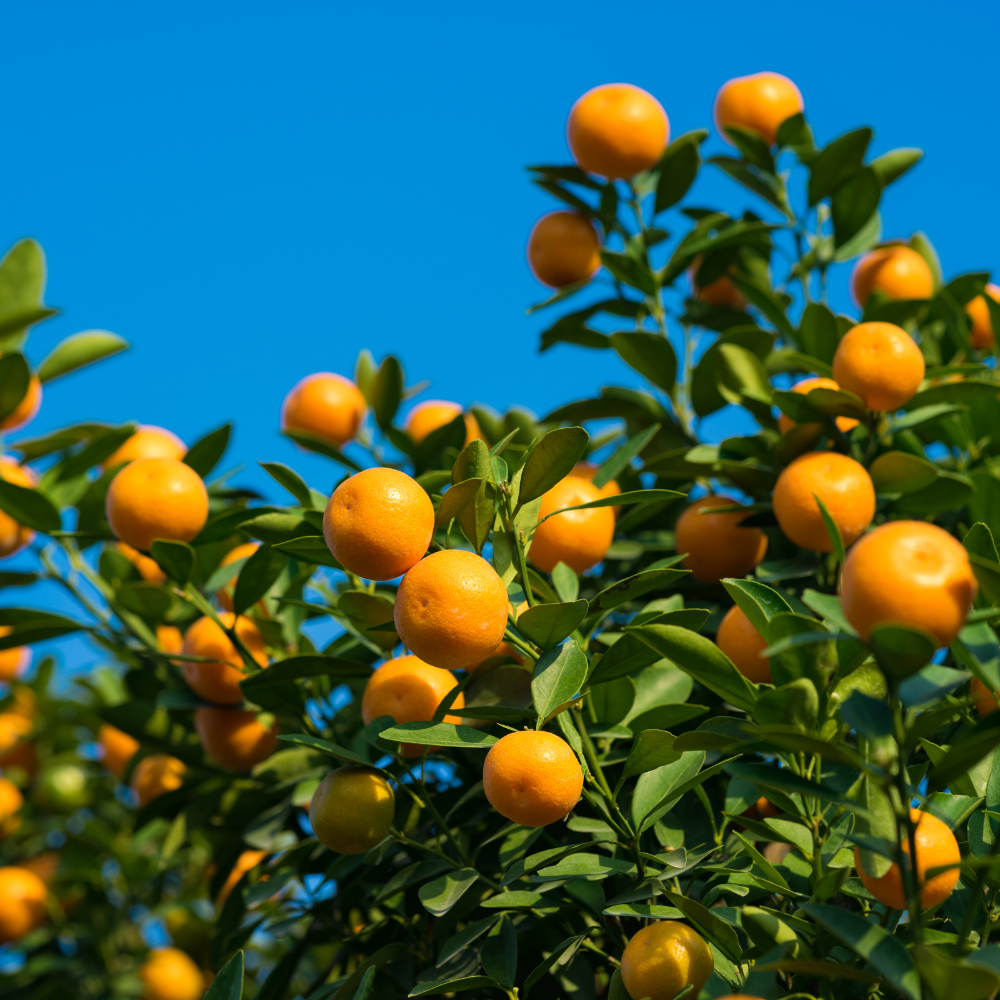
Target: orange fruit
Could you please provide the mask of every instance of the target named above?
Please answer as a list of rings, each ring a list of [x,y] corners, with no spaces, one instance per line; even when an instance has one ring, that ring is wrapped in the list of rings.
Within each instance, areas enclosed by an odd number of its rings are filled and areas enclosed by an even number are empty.
[[[845,547],[851,545],[870,525],[875,513],[875,490],[870,476],[863,466],[850,457],[834,452],[809,452],[797,458],[782,471],[774,488],[772,500],[774,514],[784,534],[797,545],[817,552],[833,552],[833,543],[828,534],[816,498],[820,498],[840,532]]]
[[[857,305],[863,308],[872,292],[877,291],[892,300],[917,300],[930,298],[934,291],[934,280],[930,267],[918,252],[903,244],[892,244],[874,249],[860,258],[852,271],[850,282],[852,295]]]
[[[169,430],[152,425],[138,425],[134,434],[129,438],[110,456],[102,463],[102,469],[106,470],[122,464],[138,460],[156,458],[166,458],[180,461],[185,457],[188,449],[182,440]]]
[[[172,756],[165,754],[155,754],[144,758],[136,765],[131,774],[130,786],[137,797],[141,808],[162,795],[180,788],[187,769],[183,762]]]
[[[838,383],[832,379],[821,377],[809,377],[795,384],[790,391],[806,395],[813,389],[823,388],[836,391],[840,389]],[[857,419],[839,415],[835,420],[836,426],[845,434],[860,423]],[[781,435],[786,433],[797,423],[781,412],[778,417],[778,428]]]
[[[136,568],[145,582],[161,585],[166,582],[167,576],[156,561],[123,542],[117,542],[116,547]]]
[[[370,769],[358,766],[339,767],[327,774],[313,796],[309,811],[309,821],[319,841],[333,851],[350,855],[365,853],[384,839],[393,821],[395,810],[395,799],[391,786],[381,775]]]
[[[254,554],[260,546],[260,542],[247,542],[235,547],[224,556],[220,563],[220,567],[229,565],[242,559],[248,558]],[[235,577],[234,580],[218,590],[216,596],[221,606],[228,612],[233,612],[233,600],[235,589]]]
[[[1000,708],[1000,704],[992,690],[976,677],[973,677],[970,684],[970,694],[979,715],[984,717],[991,714]]]
[[[411,410],[406,419],[405,429],[415,444],[420,444],[434,431],[450,423],[464,411],[457,403],[439,400],[428,400],[419,404]],[[476,439],[485,440],[474,415],[470,412],[465,412],[463,417],[466,429],[465,447]]]
[[[192,624],[185,634],[182,651],[186,656],[198,656],[210,658],[211,662],[181,661],[181,671],[189,687],[205,700],[222,705],[240,704],[244,699],[240,684],[246,675],[243,658],[227,634],[207,615]],[[232,629],[235,621],[235,633],[256,663],[266,668],[268,661],[263,638],[255,624],[248,618],[241,616],[237,619],[233,612],[220,612],[219,619],[226,628]]]
[[[703,255],[697,255],[687,273],[696,298],[710,305],[738,310],[744,309],[747,304],[746,298],[727,275],[722,275],[707,284],[700,284],[698,278],[698,272],[703,261]],[[736,268],[734,264],[728,269],[730,273],[735,273]]]
[[[605,494],[585,479],[570,475],[559,482],[542,496],[538,523],[531,540],[528,557],[534,565],[546,572],[551,572],[561,560],[579,574],[598,564],[605,556],[613,540],[615,529],[615,517],[612,507],[603,507],[569,511],[558,514],[541,523],[544,518],[556,511],[602,498]]]
[[[769,645],[759,634],[739,606],[734,604],[723,618],[716,635],[716,644],[746,678],[754,683],[771,683],[770,663],[768,658],[758,655]]]
[[[587,481],[592,483],[594,477],[598,470],[599,466],[589,462],[581,462],[574,466],[569,476]],[[616,479],[611,479],[598,489],[599,495],[602,497],[617,496],[622,492],[619,484]],[[620,509],[618,508],[611,508],[614,510]]]
[[[404,645],[424,662],[447,670],[464,669],[480,662],[495,650],[505,635],[509,610],[508,596],[503,583],[492,566],[475,553],[450,548],[430,554],[408,571],[399,585],[394,608],[394,620],[397,632]]]
[[[164,947],[152,950],[149,957],[139,970],[139,976],[145,987],[144,1000],[201,1000],[206,988],[203,974],[191,957],[181,949]]]
[[[530,234],[527,253],[530,268],[538,281],[553,288],[560,288],[588,280],[601,268],[599,237],[592,223],[580,213],[569,211],[555,211],[545,215],[537,221]]]
[[[178,460],[169,458],[136,459],[121,470],[111,482],[106,499],[106,512],[111,529],[118,538],[137,549],[148,551],[153,540],[159,539],[189,542],[201,531],[207,519],[209,510],[208,496],[204,483],[194,470]]]
[[[29,739],[34,729],[33,721],[22,714],[12,711],[0,713],[0,769],[20,768],[30,776],[34,775],[38,766],[37,757],[34,745]]]
[[[931,814],[911,807],[910,818],[916,825],[915,839],[916,849],[916,872],[920,893],[920,904],[923,909],[929,909],[944,901],[956,886],[960,873],[958,865],[961,855],[955,836],[946,824]],[[882,878],[875,878],[866,872],[861,862],[860,850],[855,846],[854,853],[857,872],[866,889],[888,908],[907,910],[907,900],[899,866],[895,862]],[[928,870],[950,864],[955,866],[927,880],[924,875]],[[902,851],[910,857],[909,837],[903,836]]]
[[[14,703],[8,708],[9,712],[21,715],[29,719],[35,718],[37,714],[37,700],[32,689],[25,684],[12,685],[11,694]]]
[[[26,394],[13,411],[0,421],[0,431],[14,431],[22,428],[32,421],[40,409],[42,398],[42,389],[40,381],[37,375],[31,374]]]
[[[159,625],[156,629],[156,636],[159,647],[162,652],[169,654],[181,653],[183,649],[183,637],[180,631],[176,626],[166,625]]]
[[[977,585],[965,547],[942,528],[925,522],[897,521],[881,525],[863,537],[849,553],[844,565],[841,583],[841,602],[848,621],[866,641],[875,625],[889,622],[923,628],[936,637],[940,646],[949,646],[963,626],[976,593]]]
[[[295,385],[285,398],[281,412],[281,427],[283,431],[300,431],[328,440],[339,448],[354,439],[364,419],[367,409],[365,398],[355,383],[337,373],[321,372],[305,377]]]
[[[24,801],[21,791],[8,779],[0,777],[0,837],[6,836],[16,831],[20,825],[22,819],[17,814],[23,805]]]
[[[518,664],[523,665],[523,658],[517,650],[506,642],[502,642],[482,661],[466,670],[471,673],[479,669],[483,662],[502,656],[513,660]]]
[[[985,295],[978,295],[965,305],[965,309],[970,321],[970,334],[972,345],[975,349],[984,350],[992,347],[995,343],[995,334],[989,309],[985,296],[987,295],[996,302],[1000,302],[1000,286],[990,283],[986,286]]]
[[[716,127],[721,137],[729,144],[733,144],[723,129],[728,126],[734,126],[756,132],[770,145],[776,144],[778,128],[788,118],[803,111],[804,104],[802,96],[796,85],[785,76],[772,72],[761,72],[728,80],[720,89],[716,97],[713,112]]]
[[[762,819],[778,816],[782,811],[764,796],[762,796],[756,801],[755,806],[758,816]]]
[[[30,666],[32,655],[30,647],[22,646],[0,650],[0,681],[8,683],[21,677]],[[13,626],[0,626],[0,637],[5,637],[13,633]]]
[[[218,765],[236,771],[248,771],[271,755],[277,747],[278,728],[275,722],[268,729],[258,720],[255,712],[213,707],[201,707],[195,710],[195,728],[206,754]]]
[[[44,923],[47,892],[45,884],[36,874],[19,866],[0,867],[0,945],[20,939]]]
[[[582,169],[612,179],[625,179],[650,168],[658,162],[669,140],[669,121],[663,108],[655,98],[644,90],[629,84],[605,84],[589,90],[578,99],[571,109],[567,125],[567,140],[575,160]]]
[[[697,579],[714,583],[726,577],[743,577],[762,561],[767,549],[767,537],[759,528],[740,528],[741,522],[750,515],[737,512],[717,514],[701,514],[701,510],[737,506],[737,501],[722,496],[708,495],[694,502],[681,513],[675,526],[675,548],[678,553],[688,553],[681,565],[690,570]]]
[[[458,683],[449,671],[427,664],[416,656],[406,655],[387,661],[370,676],[366,684],[362,700],[362,718],[365,725],[382,716],[389,716],[397,723],[431,720],[442,700]],[[402,749],[403,757],[414,757],[423,754],[424,745],[404,743]],[[459,693],[452,706],[456,710],[465,706],[464,695]],[[445,715],[444,722],[461,723],[461,716]]]
[[[714,960],[710,949],[700,935],[686,924],[672,920],[662,920],[645,925],[630,939],[622,955],[620,971],[624,986],[631,997],[655,1000],[671,1000],[680,991],[693,984],[690,996],[697,997],[714,970]]]
[[[582,793],[583,777],[578,759],[566,741],[551,732],[526,730],[507,734],[491,747],[484,762],[483,779],[484,793],[491,806],[504,817],[525,827],[541,827],[560,820],[574,808]]]
[[[925,375],[925,362],[919,348],[906,331],[891,323],[869,322],[856,325],[840,341],[833,360],[833,375],[841,388],[860,397],[870,411],[894,411],[910,400],[917,391]]]
[[[395,469],[375,468],[358,473],[339,485],[328,501],[323,520],[324,537],[331,553],[350,572],[370,580],[389,580],[404,574],[424,556],[433,536],[435,516],[433,505],[427,493],[413,478]]]
[[[27,546],[35,537],[34,531],[22,525],[4,511],[0,511],[0,558],[15,554]],[[0,478],[19,486],[30,488],[36,487],[37,479],[35,473],[29,468],[19,465],[9,456],[0,456]]]
[[[249,850],[242,852],[228,876],[216,899],[216,907],[220,909],[243,876],[261,863],[267,856],[268,851],[258,850]]]
[[[98,742],[103,750],[103,763],[105,768],[119,778],[123,774],[132,758],[140,746],[139,742],[124,732],[108,724],[102,724],[98,732]]]

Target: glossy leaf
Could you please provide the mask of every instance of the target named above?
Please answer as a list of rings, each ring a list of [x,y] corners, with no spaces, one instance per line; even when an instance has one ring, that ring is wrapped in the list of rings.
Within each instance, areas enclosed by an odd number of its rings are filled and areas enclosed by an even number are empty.
[[[557,708],[573,699],[579,692],[586,678],[588,666],[587,659],[575,641],[570,639],[561,645],[544,653],[535,665],[531,683],[532,702],[537,713],[539,726]]]
[[[518,631],[544,651],[556,646],[571,635],[584,619],[588,609],[588,602],[583,599],[574,602],[555,604],[539,604],[522,611],[517,620]]]
[[[639,331],[614,332],[611,336],[611,346],[622,359],[628,365],[655,385],[668,393],[673,390],[677,372],[677,359],[669,340],[661,334]]]
[[[523,505],[541,496],[568,475],[582,457],[590,436],[582,427],[566,427],[549,431],[529,452],[522,471],[517,503]]]
[[[60,529],[62,525],[59,513],[48,498],[33,488],[19,486],[4,479],[0,479],[0,509],[20,524],[37,531],[49,534]]]
[[[418,721],[398,724],[379,733],[380,738],[394,742],[402,742],[435,746],[451,746],[472,749],[487,749],[497,742],[497,738],[477,729],[448,722]]]
[[[38,376],[41,382],[45,383],[125,350],[129,347],[128,342],[116,334],[101,330],[89,330],[70,336],[57,345],[38,367]]]
[[[473,868],[463,868],[446,874],[418,888],[418,896],[425,909],[434,916],[441,917],[449,911],[478,879],[479,873]]]
[[[231,436],[232,424],[227,423],[206,435],[196,442],[188,451],[182,461],[199,474],[203,479],[209,475],[221,459],[226,450]]]
[[[228,961],[215,977],[204,995],[203,1000],[241,1000],[243,990],[244,968],[244,954],[241,949]]]

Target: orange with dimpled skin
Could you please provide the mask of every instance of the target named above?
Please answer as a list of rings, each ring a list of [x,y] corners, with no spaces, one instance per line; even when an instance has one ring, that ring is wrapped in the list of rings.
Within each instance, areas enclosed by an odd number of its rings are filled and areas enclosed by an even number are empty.
[[[570,475],[559,482],[542,496],[538,525],[535,529],[528,552],[528,558],[536,567],[550,573],[561,560],[577,573],[582,573],[599,563],[605,556],[614,538],[615,520],[613,508],[602,507],[553,513],[567,508],[601,499],[605,495],[587,480]]]
[[[919,348],[907,332],[894,324],[882,322],[868,322],[856,325],[840,341],[833,360],[833,376],[841,388],[860,397],[867,409],[875,411],[895,411],[909,401],[916,393],[925,375],[925,362]]]
[[[420,444],[434,431],[450,423],[463,413],[463,408],[456,403],[440,400],[427,400],[414,407],[406,418],[405,429],[415,444]],[[476,418],[471,412],[464,412],[463,418],[466,429],[465,446],[477,439],[484,440]]]
[[[893,300],[914,300],[930,298],[934,291],[934,279],[929,265],[917,251],[903,244],[890,244],[873,250],[861,257],[853,269],[850,280],[852,296],[859,307],[863,308],[872,292],[877,291]]]
[[[688,986],[692,986],[691,997],[697,997],[714,970],[714,961],[711,950],[699,934],[686,924],[673,920],[661,920],[645,925],[629,941],[622,956],[620,971],[624,986],[632,998],[648,998],[652,1000],[671,1000]]]
[[[365,398],[355,383],[336,373],[320,372],[308,376],[299,381],[286,396],[281,409],[281,427],[284,432],[299,431],[325,439],[340,447],[354,439],[364,419],[367,409]]]
[[[757,133],[770,145],[776,144],[778,128],[786,119],[803,110],[804,104],[801,93],[793,82],[783,75],[772,72],[760,72],[728,81],[719,89],[714,106],[714,120],[720,136],[729,144],[734,145],[724,130],[726,126],[735,126]]]
[[[708,495],[695,501],[682,512],[675,526],[675,548],[678,553],[688,553],[682,563],[700,581],[714,583],[728,577],[743,577],[763,560],[768,542],[766,535],[758,528],[745,528],[740,525],[750,514],[737,511],[716,514],[700,512],[707,509],[739,507],[739,502],[727,497]]]
[[[840,386],[832,379],[821,377],[809,377],[792,386],[791,391],[800,394],[807,394],[814,389],[822,389],[839,390]],[[842,433],[846,433],[859,424],[857,419],[844,416],[836,416],[835,421],[836,425]],[[781,434],[787,433],[792,427],[796,426],[796,422],[781,412],[778,417],[778,429]],[[814,423],[806,426],[815,427]]]
[[[221,705],[234,705],[244,701],[240,683],[246,676],[243,658],[227,634],[207,615],[192,624],[185,635],[182,652],[186,655],[211,658],[211,662],[185,660],[180,664],[185,681],[196,693],[206,700]],[[261,633],[250,619],[242,616],[238,618],[231,612],[220,612],[219,621],[228,629],[235,627],[236,635],[256,663],[262,667],[267,667],[268,659]]]
[[[527,253],[530,268],[538,281],[553,288],[561,288],[590,279],[601,268],[600,247],[598,235],[592,223],[579,213],[568,211],[553,211],[537,221],[530,234]]]
[[[167,429],[151,425],[138,425],[136,431],[110,456],[100,465],[103,471],[119,465],[141,459],[156,458],[167,458],[181,461],[187,453],[187,447],[179,437]]]
[[[771,683],[770,659],[759,655],[769,644],[760,635],[738,605],[734,605],[723,618],[716,635],[716,644],[746,678],[755,683]]]
[[[248,771],[271,755],[277,747],[278,728],[274,723],[267,729],[257,718],[257,713],[225,708],[201,707],[195,710],[195,728],[206,754],[218,765],[236,771]]]

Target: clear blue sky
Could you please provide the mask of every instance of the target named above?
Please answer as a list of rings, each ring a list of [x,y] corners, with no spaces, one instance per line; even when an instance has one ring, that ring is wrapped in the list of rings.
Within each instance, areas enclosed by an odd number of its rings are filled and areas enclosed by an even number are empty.
[[[540,413],[611,380],[635,383],[628,369],[608,356],[564,346],[538,356],[536,335],[546,321],[523,311],[544,295],[524,264],[525,237],[537,217],[554,206],[523,172],[526,163],[569,161],[563,130],[568,109],[579,93],[602,82],[628,81],[650,90],[668,110],[673,134],[711,124],[712,98],[725,79],[766,68],[796,80],[819,141],[866,123],[877,128],[872,152],[919,145],[927,156],[882,202],[887,237],[925,229],[939,250],[946,274],[1000,266],[996,44],[1000,12],[996,4],[844,3],[779,15],[746,3],[609,5],[589,2],[478,4],[52,3],[8,5],[0,41],[4,112],[0,242],[35,235],[49,254],[49,301],[65,311],[34,334],[28,354],[36,364],[61,337],[92,326],[118,332],[133,344],[130,353],[52,384],[32,431],[42,432],[79,419],[136,420],[168,426],[189,442],[229,418],[238,424],[229,464],[284,459],[327,490],[338,471],[323,459],[300,455],[276,431],[281,397],[298,378],[318,369],[350,373],[359,347],[401,356],[411,383],[435,373],[430,396],[504,407],[517,401]],[[709,169],[693,194],[697,203],[750,204],[736,185]],[[840,268],[835,304],[846,309],[846,268]],[[250,467],[241,480],[263,486],[270,480]],[[705,150],[722,147],[714,132]]]

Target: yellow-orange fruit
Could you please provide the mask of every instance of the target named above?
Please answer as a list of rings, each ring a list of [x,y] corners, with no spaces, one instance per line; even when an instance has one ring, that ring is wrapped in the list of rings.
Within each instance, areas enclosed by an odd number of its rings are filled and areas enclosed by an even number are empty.
[[[850,282],[853,297],[857,305],[863,308],[872,292],[876,291],[894,300],[917,300],[930,298],[934,291],[934,280],[930,267],[918,252],[903,244],[891,244],[871,251],[860,258],[852,271]]]
[[[953,641],[964,624],[976,593],[977,585],[965,547],[945,530],[929,523],[914,521],[897,521],[884,524],[864,536],[848,554],[842,574],[841,601],[846,618],[866,641],[875,625],[893,623],[925,629],[935,636],[940,646],[947,646]]]
[[[560,288],[588,280],[598,271],[601,265],[599,237],[592,223],[580,213],[568,211],[553,211],[537,221],[530,234],[527,252],[529,265],[536,279],[549,287]]]
[[[714,970],[714,960],[710,949],[698,933],[687,925],[674,920],[663,920],[645,925],[629,941],[622,956],[620,972],[624,986],[631,997],[655,1000],[670,1000],[688,986],[693,986],[690,996],[697,997]]]
[[[260,546],[260,542],[247,542],[233,548],[221,560],[220,567],[227,566],[242,559],[248,558],[254,554]],[[233,601],[235,589],[235,578],[216,592],[216,596],[221,606],[228,612],[232,612],[234,608]]]
[[[261,850],[249,850],[242,852],[228,876],[216,899],[216,907],[220,909],[242,877],[262,862],[267,857],[267,851]]]
[[[138,425],[135,433],[122,444],[102,465],[102,469],[110,469],[125,463],[143,459],[158,458],[167,458],[179,461],[185,457],[188,449],[182,440],[169,430],[151,425]]]
[[[108,724],[102,724],[99,730],[97,741],[103,750],[103,763],[105,768],[114,775],[120,777],[140,746],[139,742],[124,732]]]
[[[21,791],[8,779],[0,777],[0,837],[4,837],[16,831],[20,825],[22,819],[17,814],[23,805],[24,801]]]
[[[1000,302],[1000,286],[990,283],[986,285],[985,294],[978,295],[965,305],[965,309],[970,321],[970,336],[972,345],[975,349],[984,350],[992,347],[995,343],[995,333],[988,304],[985,296],[987,295],[995,302]]]
[[[530,561],[545,572],[551,572],[560,561],[565,563],[577,573],[581,573],[599,563],[605,556],[613,540],[615,528],[615,518],[612,507],[604,507],[565,511],[548,517],[556,511],[601,499],[603,495],[590,481],[570,475],[559,482],[542,496],[538,525],[535,529],[528,553]]]
[[[22,428],[32,421],[40,409],[42,398],[42,389],[40,381],[37,375],[31,374],[28,387],[25,395],[12,412],[0,421],[0,431],[7,432],[14,431]]]
[[[980,681],[977,677],[973,677],[970,684],[970,694],[979,715],[984,717],[998,710],[1000,706],[993,691]]]
[[[821,552],[833,552],[833,542],[828,534],[816,497],[821,500],[839,530],[845,546],[849,546],[865,532],[874,517],[876,500],[874,486],[866,469],[852,458],[835,452],[809,452],[797,458],[784,469],[778,479],[773,492],[773,511],[784,534],[792,541],[803,548]]]
[[[523,826],[532,827],[544,826],[563,818],[573,809],[580,797],[583,784],[583,776],[577,757],[564,739],[545,731],[522,731],[507,734],[491,747],[484,764],[483,786],[487,801],[504,817]]]
[[[411,477],[397,470],[386,468],[375,468],[363,471],[349,478],[336,489],[327,504],[323,522],[325,540],[332,554],[350,572],[370,580],[389,580],[404,574],[424,556],[433,536],[435,515],[433,505],[426,491]]]
[[[465,669],[482,661],[498,646],[505,633],[509,609],[508,595],[502,581],[490,564],[474,553],[456,548],[433,553],[424,558],[405,574],[398,589],[394,609],[394,622],[402,643],[424,662],[446,670]]]
[[[0,511],[0,558],[15,554],[27,546],[35,537],[34,531],[22,525],[4,511]],[[37,477],[31,469],[17,464],[10,456],[0,456],[0,478],[19,486],[33,489],[37,482]]]
[[[21,866],[0,867],[0,944],[18,940],[44,923],[47,892],[45,883],[35,874]]]
[[[678,553],[688,553],[682,563],[696,578],[705,582],[715,582],[728,577],[742,577],[753,570],[763,559],[767,548],[767,537],[759,528],[740,528],[741,522],[751,515],[738,512],[715,514],[702,514],[702,510],[737,506],[737,502],[727,497],[708,495],[694,502],[682,512],[675,526],[675,548]]]
[[[143,982],[145,989],[143,1000],[200,1000],[206,989],[205,979],[200,969],[186,952],[176,948],[157,948],[152,951],[149,957],[139,970],[139,977]]]
[[[0,681],[9,683],[23,676],[31,664],[32,655],[30,647],[23,646],[0,650]],[[5,637],[13,633],[13,626],[0,626],[0,637]]]
[[[328,440],[339,448],[354,439],[365,417],[367,406],[363,394],[354,382],[336,373],[320,372],[306,377],[296,384],[284,399],[281,412],[281,426],[283,431],[301,431]]]
[[[723,129],[734,126],[756,132],[770,145],[776,144],[778,128],[789,117],[803,111],[804,104],[802,96],[796,85],[785,76],[772,72],[761,72],[728,80],[720,89],[715,99],[714,116],[716,127],[725,142],[733,144]]]
[[[915,823],[916,867],[917,882],[920,889],[920,904],[923,909],[929,909],[944,901],[954,889],[959,879],[961,855],[955,836],[946,824],[931,814],[911,807],[910,820]],[[908,905],[899,864],[894,863],[882,878],[875,878],[866,872],[861,862],[860,850],[855,846],[855,866],[862,882],[868,891],[887,907],[900,910],[908,909]],[[955,866],[928,879],[925,872],[946,865]],[[903,837],[902,844],[903,853],[910,857],[909,837]]]
[[[182,660],[181,669],[186,682],[196,693],[206,700],[221,705],[239,704],[244,700],[240,683],[246,676],[243,658],[227,634],[209,616],[204,616],[191,625],[185,635],[182,652],[186,655],[210,658],[210,662]],[[236,635],[256,663],[262,667],[267,667],[268,657],[260,631],[250,619],[242,616],[238,618],[231,612],[220,612],[218,618],[227,629],[233,629],[234,622]]]
[[[112,481],[107,494],[106,511],[111,529],[119,539],[137,549],[148,551],[154,539],[189,542],[201,531],[207,519],[209,509],[207,489],[201,479],[193,469],[178,460],[166,458],[152,458],[133,461],[119,472]]]
[[[836,391],[840,389],[838,383],[832,379],[821,377],[809,377],[795,384],[790,391],[806,395],[814,389],[828,389]],[[836,425],[841,432],[846,433],[859,424],[857,419],[839,415],[835,420]],[[796,425],[795,421],[783,413],[778,415],[778,428],[780,433],[785,434]]]
[[[276,723],[267,728],[258,719],[255,712],[213,707],[201,707],[195,710],[195,728],[206,754],[219,765],[234,771],[248,771],[271,755],[277,747],[278,730]]]
[[[123,542],[117,542],[116,547],[136,568],[145,582],[156,584],[164,584],[168,577],[155,560]]]
[[[925,375],[925,362],[919,348],[906,331],[892,323],[870,322],[856,325],[841,339],[833,360],[833,375],[841,388],[860,397],[870,411],[894,411],[910,400],[917,391]]]
[[[37,770],[38,762],[34,745],[30,738],[35,727],[31,719],[16,711],[0,712],[0,768],[6,770],[10,768],[20,768],[31,778]]]
[[[781,810],[770,801],[765,796],[761,796],[755,803],[755,807],[759,818],[763,819],[778,816]]]
[[[420,444],[434,431],[450,423],[463,413],[463,408],[456,403],[439,400],[429,400],[416,405],[406,418],[405,428],[415,444]],[[474,415],[470,412],[465,412],[463,418],[466,429],[465,446],[477,439],[485,440]]]
[[[580,462],[575,465],[569,475],[574,478],[583,479],[591,484],[598,470],[599,466],[589,462]],[[603,497],[618,496],[621,492],[621,488],[616,479],[611,479],[598,489],[599,495]],[[611,508],[616,511],[621,508]]]
[[[650,168],[658,162],[669,140],[669,122],[663,107],[652,95],[633,85],[620,83],[597,86],[581,96],[572,107],[567,124],[567,139],[574,159],[582,169],[612,179],[625,179]]]
[[[309,808],[309,820],[317,839],[331,850],[350,855],[361,854],[373,848],[383,840],[388,832],[395,814],[395,800],[391,785],[377,772],[364,766],[339,767],[326,775],[314,794]]]
[[[181,787],[187,768],[179,759],[167,754],[156,754],[143,758],[133,769],[130,781],[130,787],[137,796],[140,806],[144,806],[162,795]]]
[[[759,634],[741,609],[735,604],[724,616],[717,632],[716,643],[746,678],[755,683],[771,683],[770,663],[769,658],[758,655],[769,645]]]
[[[180,631],[176,626],[166,625],[161,625],[156,627],[156,637],[159,648],[163,653],[172,654],[181,653],[183,649],[183,637]]]

